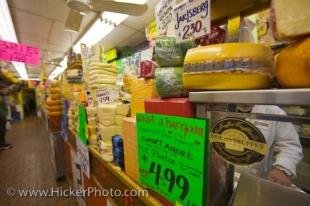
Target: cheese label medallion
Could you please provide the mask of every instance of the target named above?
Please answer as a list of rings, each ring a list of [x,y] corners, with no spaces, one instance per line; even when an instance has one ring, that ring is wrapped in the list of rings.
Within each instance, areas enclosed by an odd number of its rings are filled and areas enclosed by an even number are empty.
[[[265,139],[263,135],[258,128],[251,123],[242,119],[236,118],[225,118],[217,123],[212,129],[211,136],[211,143],[216,152],[223,158],[228,162],[237,165],[249,165],[254,163],[259,162],[264,158],[268,150]]]

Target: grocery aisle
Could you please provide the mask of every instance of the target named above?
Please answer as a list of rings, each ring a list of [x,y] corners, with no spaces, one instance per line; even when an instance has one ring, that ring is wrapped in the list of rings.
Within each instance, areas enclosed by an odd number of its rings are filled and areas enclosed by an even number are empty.
[[[66,181],[56,182],[53,172],[53,166],[50,159],[50,150],[47,136],[45,134],[45,128],[38,118],[32,116],[18,123],[13,124],[12,129],[8,131],[6,136],[7,142],[11,143],[15,146],[10,150],[0,151],[0,186],[1,190],[0,201],[0,205],[10,206],[11,205],[17,206],[22,205],[36,206],[53,205],[62,206],[60,205],[72,206],[76,205],[75,200],[72,198],[63,199],[55,197],[56,198],[16,198],[18,197],[11,198],[6,195],[6,191],[8,187],[26,189],[24,188],[44,189],[48,189],[52,187],[68,187]]]

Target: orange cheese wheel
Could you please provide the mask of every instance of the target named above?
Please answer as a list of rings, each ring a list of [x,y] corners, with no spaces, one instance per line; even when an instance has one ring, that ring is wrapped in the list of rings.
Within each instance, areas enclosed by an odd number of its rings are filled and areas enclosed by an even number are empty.
[[[287,88],[310,88],[310,37],[294,44],[282,50],[278,56],[276,64],[276,76],[277,80],[282,87]]]

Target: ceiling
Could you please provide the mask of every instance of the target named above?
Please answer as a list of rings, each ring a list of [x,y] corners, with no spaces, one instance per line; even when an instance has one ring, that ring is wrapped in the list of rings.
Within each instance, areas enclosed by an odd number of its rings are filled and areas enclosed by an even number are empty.
[[[65,31],[65,23],[69,10],[66,4],[65,0],[8,0],[8,2],[15,29],[19,43],[28,44],[41,48],[41,62],[44,62],[51,58],[62,58],[69,49],[86,31],[97,18],[97,13],[89,13],[84,18],[79,33],[74,33]],[[99,42],[105,47],[105,51],[115,47],[134,46],[146,41],[144,29],[146,24],[155,19],[155,14],[154,9],[156,5],[160,0],[149,0],[147,4],[149,5],[148,11],[144,15],[137,17],[130,16]],[[43,64],[39,66],[27,66],[27,69],[29,78],[38,78],[43,67],[48,74],[56,67],[55,66]]]

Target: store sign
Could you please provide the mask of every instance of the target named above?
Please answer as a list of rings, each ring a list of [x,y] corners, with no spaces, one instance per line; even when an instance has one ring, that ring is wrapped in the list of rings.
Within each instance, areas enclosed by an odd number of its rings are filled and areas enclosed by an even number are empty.
[[[90,178],[90,172],[89,157],[89,153],[87,145],[84,144],[81,140],[77,138],[76,142],[77,144],[77,149],[78,161],[79,159],[81,169],[85,175],[89,178]]]
[[[169,31],[173,29],[173,9],[176,5],[176,0],[162,0],[156,5],[155,10],[155,11],[157,26],[157,30],[159,35],[164,35],[168,33],[169,34],[170,33]]]
[[[104,104],[111,103],[115,102],[118,98],[119,100],[119,92],[118,88],[112,87],[110,88],[104,88],[96,90],[96,100],[98,105]]]
[[[87,127],[87,119],[85,107],[81,105],[79,105],[78,110],[78,135],[80,140],[85,144],[87,144],[88,139],[87,134],[88,134]]]
[[[210,33],[211,28],[210,11],[210,0],[187,0],[175,8],[174,9],[174,17],[176,37],[178,42],[190,39],[195,39],[204,35]]]
[[[0,60],[9,61],[13,61],[22,62],[28,64],[36,65],[40,64],[40,53],[38,48],[29,45],[21,44],[14,43],[0,40]]]
[[[203,205],[207,201],[208,169],[209,160],[208,139],[208,121],[203,120],[155,114],[139,113],[137,116],[138,155],[139,161],[139,171],[141,184],[145,185],[157,192],[161,194],[166,198],[173,203],[177,203],[183,205]]]
[[[225,118],[217,123],[212,129],[210,139],[213,147],[218,154],[228,162],[237,165],[249,165],[254,163],[259,162],[264,158],[268,151],[265,139],[263,135],[257,127],[251,123],[242,119],[236,118]]]

